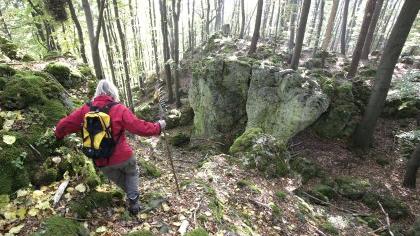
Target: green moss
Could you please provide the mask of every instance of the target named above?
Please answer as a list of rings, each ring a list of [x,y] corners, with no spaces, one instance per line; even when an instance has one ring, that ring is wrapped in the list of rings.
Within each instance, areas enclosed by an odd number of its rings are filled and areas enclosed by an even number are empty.
[[[55,79],[55,77],[48,73],[41,71],[35,71],[30,73],[32,73],[32,74],[43,78],[43,80],[36,80],[37,84],[41,87],[43,92],[47,98],[52,99],[62,99],[65,92],[65,90],[63,86]]]
[[[187,135],[183,133],[178,133],[169,138],[169,142],[174,146],[178,147],[183,146],[189,143],[190,141],[190,137]]]
[[[37,106],[40,112],[46,116],[45,124],[49,126],[52,126],[57,123],[60,119],[64,118],[67,114],[67,110],[62,103],[58,100],[48,100],[42,105]]]
[[[4,90],[5,87],[7,82],[9,79],[5,77],[1,77],[0,75],[0,91]]]
[[[339,194],[350,199],[355,200],[362,199],[363,197],[370,188],[371,186],[368,180],[356,178],[351,176],[343,176],[341,177],[340,177],[335,180],[337,184],[337,190]]]
[[[11,59],[18,59],[17,54],[17,49],[18,49],[17,45],[12,42],[9,40],[0,36],[0,51],[4,54]]]
[[[212,214],[214,218],[217,222],[221,222],[223,218],[224,212],[224,207],[222,202],[216,197],[215,197],[211,199],[209,204],[208,206],[212,212]]]
[[[336,194],[333,188],[327,185],[321,184],[317,185],[316,185],[313,190],[314,192],[318,193],[327,198],[327,200],[331,200],[335,195]]]
[[[43,56],[43,60],[52,60],[62,56],[61,53],[62,52],[56,51],[49,51]]]
[[[361,216],[360,219],[360,220],[371,228],[375,230],[376,229],[377,229],[381,226],[381,222],[375,214],[372,215],[365,216]]]
[[[278,219],[283,215],[283,211],[280,208],[280,207],[275,204],[272,204],[271,207],[272,215],[273,217]]]
[[[275,195],[279,201],[280,199],[281,201],[285,199],[287,195],[288,194],[282,191],[276,191]]]
[[[10,77],[16,74],[16,70],[9,66],[10,65],[4,64],[0,64],[0,77]]]
[[[26,62],[30,62],[35,61],[35,58],[28,54],[25,54],[25,56],[24,54],[21,60],[21,61]]]
[[[132,232],[128,234],[125,235],[128,236],[151,236],[155,235],[151,232],[146,230],[142,230],[138,231]]]
[[[236,153],[248,151],[251,147],[256,138],[257,138],[263,133],[262,129],[258,128],[250,128],[252,129],[247,129],[242,135],[235,140],[229,151],[232,154],[236,154]]]
[[[185,236],[208,236],[209,234],[205,229],[201,228],[197,228],[187,233]]]
[[[372,209],[379,209],[379,206],[378,201],[379,201],[388,214],[391,219],[398,219],[409,216],[409,211],[407,206],[403,202],[398,199],[392,197],[389,193],[381,194],[373,192],[367,192],[361,201],[367,206]]]
[[[36,173],[32,179],[32,184],[34,184],[36,186],[45,186],[50,184],[56,181],[58,176],[57,170],[52,168],[41,167]]]
[[[147,161],[143,159],[142,159],[139,161],[141,173],[142,174],[145,176],[157,178],[161,176],[161,172],[160,169],[150,162]]]
[[[376,74],[376,69],[371,68],[367,67],[363,68],[360,68],[358,71],[359,76],[366,77],[374,77]]]
[[[78,71],[84,76],[88,78],[93,78],[95,77],[89,65],[87,64],[81,64],[77,66]]]
[[[157,106],[150,102],[146,102],[144,103],[143,103],[138,107],[135,108],[135,112],[136,116],[144,120],[148,121],[152,121],[156,120],[157,116],[159,113],[159,109]]]
[[[416,218],[418,219],[416,220],[411,228],[408,233],[409,236],[419,236],[420,234],[420,218]]]
[[[42,87],[38,87],[37,81],[42,78],[29,74],[19,74],[15,75],[13,79],[7,81],[5,88],[3,92],[0,96],[0,104],[2,104],[2,107],[12,110],[17,109],[22,109],[27,107],[33,104],[41,104],[45,102],[46,98],[42,91]]]
[[[81,77],[74,73],[73,74],[71,70],[66,64],[55,62],[49,64],[45,67],[44,71],[54,76],[61,85],[65,88],[75,88],[81,81]]]
[[[36,236],[55,236],[59,235],[64,236],[72,236],[76,235],[81,236],[88,236],[89,232],[84,228],[82,224],[74,220],[69,219],[59,216],[53,216],[49,218],[41,225],[41,228],[33,235]]]
[[[89,193],[84,197],[74,202],[70,205],[70,210],[78,215],[78,217],[85,218],[87,217],[89,213],[95,209],[101,208],[105,208],[110,207],[114,205],[113,200],[113,193],[111,192],[98,192],[94,191]]]
[[[295,157],[290,160],[290,166],[292,170],[298,173],[302,176],[302,181],[305,183],[311,179],[314,178],[318,177],[322,177],[323,174],[321,170],[317,164],[310,160],[306,158],[302,157]]]
[[[339,232],[337,228],[329,222],[327,221],[328,222],[324,222],[321,226],[322,229],[326,232],[332,235],[339,235]]]
[[[261,193],[261,190],[253,183],[248,180],[244,179],[237,181],[237,186],[240,188],[247,188],[251,190],[252,192],[257,193]]]
[[[179,125],[182,126],[184,126],[192,124],[194,117],[194,112],[192,108],[188,105],[189,106],[183,106],[180,111],[181,112],[181,116],[179,121]]]

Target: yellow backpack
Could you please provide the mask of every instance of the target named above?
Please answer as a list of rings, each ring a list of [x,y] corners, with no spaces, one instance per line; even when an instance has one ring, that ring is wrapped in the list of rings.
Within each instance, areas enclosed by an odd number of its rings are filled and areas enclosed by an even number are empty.
[[[116,142],[112,135],[111,118],[108,114],[110,110],[114,105],[119,104],[116,102],[112,102],[101,108],[92,105],[91,103],[87,103],[91,111],[85,114],[83,122],[82,136],[83,140],[83,153],[88,157],[92,159],[109,158],[113,153],[115,147],[121,135],[118,138]]]

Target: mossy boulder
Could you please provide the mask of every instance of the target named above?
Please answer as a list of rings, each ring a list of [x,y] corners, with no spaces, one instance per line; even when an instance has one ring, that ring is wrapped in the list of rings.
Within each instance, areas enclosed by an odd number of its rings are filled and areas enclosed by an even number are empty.
[[[246,109],[248,118],[247,129],[254,128],[261,128],[264,132],[273,136],[283,143],[287,143],[289,139],[315,122],[328,108],[330,101],[327,95],[322,91],[320,85],[310,78],[303,77],[297,72],[290,70],[279,71],[275,68],[253,68]]]
[[[92,71],[92,70],[88,64],[79,64],[78,66],[77,64],[77,69],[84,77],[94,79],[95,77],[93,72]]]
[[[115,205],[113,199],[113,198],[117,196],[112,192],[100,192],[94,191],[89,193],[85,196],[78,200],[73,202],[70,206],[70,210],[75,213],[76,213],[78,217],[85,218],[94,210],[100,208],[107,208]]]
[[[363,198],[364,196],[369,190],[371,186],[368,180],[364,179],[361,179],[350,176],[340,176],[342,177],[338,177],[335,181],[337,185],[337,192],[341,195],[352,200],[358,200]]]
[[[58,176],[58,173],[56,169],[50,168],[41,167],[35,174],[31,181],[32,184],[39,187],[39,186],[43,186],[48,185],[56,181]]]
[[[291,169],[301,175],[302,178],[302,182],[306,183],[308,181],[314,178],[321,177],[325,174],[323,172],[318,165],[308,158],[298,156],[293,158],[290,161],[290,165]]]
[[[35,58],[29,54],[24,54],[22,58],[21,57],[21,61],[26,62],[30,62],[35,61]]]
[[[153,121],[157,120],[159,113],[159,109],[158,105],[157,105],[152,102],[147,102],[143,103],[134,109],[135,111],[136,116],[144,120],[152,122]]]
[[[169,139],[169,142],[174,146],[178,147],[183,146],[189,143],[190,141],[190,136],[184,133],[179,132],[174,135],[171,135]]]
[[[388,214],[391,219],[398,219],[406,217],[409,215],[409,210],[406,204],[404,203],[400,200],[396,198],[395,198],[389,193],[388,192],[382,193],[370,191],[369,192],[365,194],[362,200],[363,203],[367,206],[372,209],[379,209],[380,207],[378,203],[379,201],[383,207]]]
[[[10,65],[4,64],[0,64],[0,77],[10,77],[14,75],[15,73],[16,75],[16,70],[9,66]]]
[[[147,161],[143,159],[142,158],[139,162],[140,168],[140,174],[143,176],[151,177],[153,178],[157,178],[161,176],[161,171],[159,168],[149,161]]]
[[[55,236],[59,235],[64,236],[89,236],[89,231],[80,223],[74,220],[68,219],[64,217],[58,216],[52,216],[44,221],[41,225],[40,229],[35,233],[34,232],[33,236]]]
[[[16,44],[9,40],[0,36],[0,51],[9,58],[12,59],[18,59],[18,53],[17,55],[18,48]]]
[[[326,77],[319,79],[323,92],[327,94],[332,102],[326,113],[323,114],[314,125],[313,128],[319,136],[327,138],[338,138],[351,136],[357,124],[357,117],[360,113],[358,107],[356,106],[352,88],[352,83],[348,81],[328,78]]]
[[[180,126],[184,126],[191,125],[193,121],[194,117],[194,112],[190,105],[188,104],[187,104],[182,107],[181,107],[180,111],[181,115],[180,117],[179,124]]]
[[[285,145],[274,137],[270,135],[262,133],[262,130],[257,128],[252,128],[249,130],[245,131],[243,135],[237,138],[231,147],[230,152],[239,156],[244,157],[244,164],[249,167],[257,169],[269,178],[284,176],[290,171],[286,160],[288,153]]]
[[[304,62],[303,66],[307,68],[308,69],[319,68],[323,68],[324,66],[322,60],[323,59],[317,58],[312,58],[310,59],[305,62]]]
[[[44,71],[54,76],[57,80],[63,87],[68,89],[71,88],[75,88],[79,85],[80,85],[82,79],[82,75],[78,73],[71,70],[69,66],[63,63],[58,62],[54,62],[49,64],[44,68]]]
[[[336,195],[335,189],[330,186],[323,184],[318,184],[313,188],[313,192],[317,194],[315,195],[322,196],[327,201],[333,199]]]

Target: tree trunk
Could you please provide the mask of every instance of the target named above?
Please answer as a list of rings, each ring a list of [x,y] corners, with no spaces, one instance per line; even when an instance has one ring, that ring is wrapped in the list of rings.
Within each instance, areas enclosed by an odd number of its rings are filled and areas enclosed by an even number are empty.
[[[319,45],[320,38],[323,21],[324,9],[325,4],[325,0],[321,0],[320,7],[319,18],[317,27],[316,38],[314,48],[313,54],[315,55],[318,49]]]
[[[288,63],[291,63],[292,56],[294,45],[295,47],[295,33],[296,17],[298,9],[297,8],[297,0],[292,0],[290,1],[291,7],[290,5],[291,11],[290,25],[289,29],[290,31],[289,35],[288,50],[289,55],[288,59]]]
[[[384,24],[378,39],[376,43],[375,49],[378,50],[380,50],[383,46],[383,42],[387,39],[386,34],[388,28],[391,22],[394,22],[390,19],[392,19],[394,15],[394,19],[396,14],[393,13],[397,12],[398,7],[400,2],[402,1],[395,1],[395,3],[392,8]],[[390,27],[391,29],[393,28],[391,27]]]
[[[342,17],[338,17],[338,19],[334,25],[334,28],[332,36],[332,41],[330,45],[330,51],[337,51],[335,50],[338,46],[338,42],[340,41],[340,35],[341,31],[340,31],[342,19],[343,19]],[[336,15],[341,16],[343,11],[344,6],[343,4],[339,4],[339,8]]]
[[[276,5],[276,1],[273,1],[273,4],[271,10],[269,24],[268,22],[269,30],[269,35],[272,35],[272,26],[274,15],[274,13]]]
[[[307,21],[311,3],[311,0],[304,0],[303,3],[301,14],[299,22],[299,26],[298,28],[296,40],[296,44],[293,55],[291,63],[291,69],[296,70],[298,67],[303,42],[304,38]]]
[[[353,136],[353,142],[355,146],[364,149],[368,148],[372,144],[374,130],[379,116],[382,111],[388,93],[394,69],[414,21],[419,11],[420,5],[417,0],[406,0],[402,8],[395,25],[394,26],[385,48],[378,67],[374,82],[374,86],[364,115]]]
[[[3,17],[2,11],[0,9],[0,18],[2,25],[3,23],[3,28],[4,32],[8,37],[11,41],[12,39],[12,37],[7,25]]]
[[[91,47],[92,60],[94,65],[95,74],[98,80],[99,80],[103,79],[103,75],[100,56],[99,54],[99,50],[95,49],[95,34],[94,30],[93,19],[89,2],[88,0],[82,0],[82,4],[85,14],[88,31],[90,45]]]
[[[249,55],[251,55],[255,53],[257,46],[258,41],[260,34],[261,19],[262,15],[263,5],[263,0],[258,0],[257,14],[256,17],[255,26],[253,35],[250,48],[248,54]]]
[[[149,14],[151,33],[151,37],[154,57],[155,65],[155,72],[157,77],[159,78],[160,76],[160,68],[158,58],[157,46],[156,37],[157,34],[156,29],[156,19],[155,14],[154,1],[153,3],[153,7],[152,6],[151,0],[148,0],[149,10]],[[152,14],[152,9],[153,9],[153,13]]]
[[[333,0],[333,3],[329,18],[326,28],[324,39],[321,47],[323,50],[327,50],[329,44],[331,40],[333,28],[337,12],[338,8],[338,5],[339,1],[337,0]]]
[[[271,2],[272,4],[271,0],[267,0],[266,3],[263,16],[264,15],[262,20],[263,20],[261,28],[261,33],[262,37],[265,37],[265,32],[268,19],[271,5]]]
[[[364,18],[361,26],[361,30],[355,47],[354,50],[351,63],[349,72],[348,73],[347,78],[353,78],[356,74],[364,42],[365,42],[366,36],[372,16],[373,11],[374,11],[376,0],[368,0],[365,10]]]
[[[195,32],[194,27],[195,11],[195,2],[197,1],[193,1],[192,10],[191,22],[191,26],[192,48],[195,48],[196,43]]]
[[[373,37],[379,17],[383,4],[383,0],[377,0],[374,11],[372,17],[369,27],[364,44],[361,55],[361,59],[367,60],[370,53]]]
[[[159,0],[160,8],[161,22],[161,26],[163,41],[163,42],[164,64],[166,76],[166,82],[168,93],[168,102],[171,103],[173,102],[174,98],[173,99],[172,82],[171,69],[169,63],[170,55],[168,37],[167,15],[166,0]]]
[[[310,27],[308,34],[308,35],[309,36],[307,41],[309,48],[312,42],[313,34],[315,27],[317,17],[317,13],[318,13],[321,0],[317,0],[315,4],[315,6],[312,13],[312,19]]]
[[[243,39],[244,35],[245,27],[245,7],[244,0],[241,0],[241,26],[239,38],[242,39]]]
[[[73,21],[77,31],[78,35],[80,49],[80,53],[84,63],[88,63],[87,56],[86,58],[86,53],[85,49],[83,32],[82,28],[76,14],[76,12],[73,5],[72,0],[67,0],[71,17]]]
[[[102,24],[101,22],[103,29],[103,37],[105,44],[107,55],[107,59],[110,66],[111,75],[113,83],[117,86],[118,86],[115,73],[114,62],[113,53],[111,48],[108,36],[107,28],[105,22],[105,15],[102,19]],[[98,2],[99,4],[99,0],[98,0]]]
[[[282,9],[281,6],[282,6],[281,2],[279,2],[278,9],[278,14],[276,15],[275,30],[275,41],[277,46],[278,31],[280,27],[280,18],[282,17],[280,17]],[[275,48],[276,50],[276,47]]]
[[[249,16],[249,20],[248,20],[245,28],[245,32],[244,35],[248,35],[250,30],[251,20],[252,19],[254,14],[258,7],[258,1],[256,5],[254,8],[253,13],[252,11],[250,18]]]
[[[217,0],[216,16],[215,19],[215,31],[219,31],[221,27],[222,21],[222,13],[223,13],[222,11],[224,3],[224,0]]]
[[[341,54],[345,55],[346,51],[346,41],[347,23],[347,18],[348,14],[349,2],[351,0],[345,0],[345,2],[343,14],[341,30],[341,49],[340,47]]]
[[[180,96],[180,88],[179,75],[180,77],[179,68],[179,24],[180,10],[180,6],[181,0],[172,0],[173,17],[174,27],[174,49],[175,73],[175,78],[174,76],[175,82],[175,98],[176,106],[178,109],[181,105]]]
[[[361,0],[355,0],[353,6],[352,10],[351,19],[347,28],[348,28],[346,35],[347,35],[346,40],[346,52],[349,50],[349,46],[350,42],[353,32],[354,27],[356,23],[356,19],[357,17],[355,14],[357,10],[358,12],[359,6],[361,4],[356,4],[361,2]]]
[[[126,45],[125,37],[123,31],[119,14],[119,12],[117,0],[113,0],[114,12],[116,20],[117,27],[121,45],[121,49],[123,61],[123,65],[125,74],[125,83],[128,102],[128,105],[133,112],[134,110],[134,106],[133,101],[130,84],[130,77],[129,72],[128,61]]]
[[[417,171],[420,166],[420,142],[416,147],[415,151],[412,154],[410,158],[407,163],[406,170],[404,177],[403,186],[406,187],[414,189],[416,188],[416,181]]]
[[[206,18],[206,22],[205,29],[206,36],[205,39],[207,40],[209,38],[210,32],[210,6],[211,8],[210,4],[210,0],[207,0]]]

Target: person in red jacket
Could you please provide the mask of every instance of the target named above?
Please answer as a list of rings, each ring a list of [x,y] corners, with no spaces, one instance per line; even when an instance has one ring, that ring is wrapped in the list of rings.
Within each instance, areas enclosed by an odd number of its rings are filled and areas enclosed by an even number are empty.
[[[138,118],[125,105],[118,104],[111,107],[108,114],[111,118],[112,135],[117,142],[112,156],[108,159],[99,159],[95,160],[95,164],[101,172],[126,192],[127,196],[128,206],[130,213],[137,214],[141,208],[139,201],[139,169],[132,149],[129,145],[125,133],[126,130],[134,134],[142,136],[152,136],[159,135],[161,131],[165,128],[166,123],[163,119],[155,123],[147,122]],[[86,104],[71,113],[71,114],[59,121],[55,129],[55,135],[58,140],[62,139],[69,134],[79,132],[82,130],[84,115],[91,110]],[[92,103],[93,106],[101,108],[112,102],[119,102],[118,89],[110,81],[104,80],[100,80],[97,86],[95,94]]]

